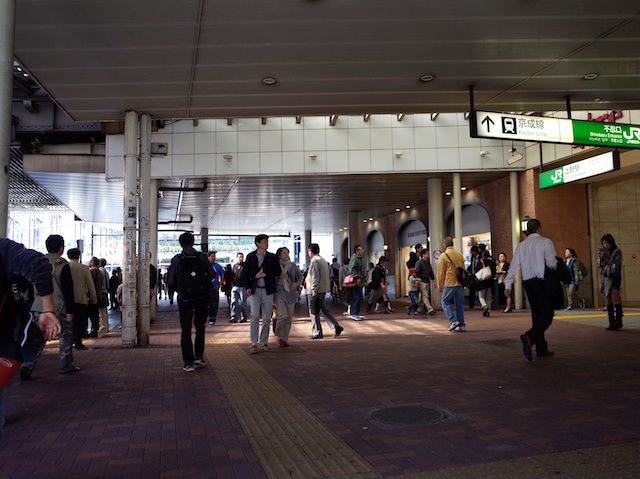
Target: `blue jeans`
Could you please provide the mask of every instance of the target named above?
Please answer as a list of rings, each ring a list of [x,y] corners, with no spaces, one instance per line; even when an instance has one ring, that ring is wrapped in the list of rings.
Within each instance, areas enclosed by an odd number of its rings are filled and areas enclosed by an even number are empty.
[[[409,297],[411,301],[411,304],[408,309],[409,313],[414,312],[418,310],[419,302],[419,291],[409,291]]]
[[[359,315],[361,306],[363,299],[362,286],[356,286],[358,287],[352,288],[353,296],[351,310],[351,316]]]
[[[456,286],[452,287],[444,287],[442,297],[442,306],[447,318],[451,323],[457,321],[461,326],[465,326],[464,317],[464,288],[461,286]],[[455,303],[455,314],[450,306]]]
[[[250,310],[250,337],[252,344],[257,343],[259,338],[262,344],[268,344],[270,323],[271,321],[273,301],[273,294],[267,294],[265,288],[256,288],[247,299]],[[263,324],[261,331],[259,325],[261,316]]]

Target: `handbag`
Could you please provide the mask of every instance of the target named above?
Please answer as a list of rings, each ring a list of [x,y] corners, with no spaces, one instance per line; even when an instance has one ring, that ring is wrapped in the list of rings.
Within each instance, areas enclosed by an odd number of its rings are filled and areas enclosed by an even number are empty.
[[[484,281],[489,279],[492,278],[492,274],[491,269],[489,266],[485,266],[478,271],[476,272],[475,276],[478,281]]]
[[[465,269],[461,267],[456,267],[455,272],[457,281],[463,286],[467,288],[473,285],[475,281],[475,276]],[[446,252],[443,252],[447,257],[450,263],[455,267],[455,264]]]
[[[344,276],[343,284],[343,288],[352,288],[356,287],[356,276],[351,274]]]

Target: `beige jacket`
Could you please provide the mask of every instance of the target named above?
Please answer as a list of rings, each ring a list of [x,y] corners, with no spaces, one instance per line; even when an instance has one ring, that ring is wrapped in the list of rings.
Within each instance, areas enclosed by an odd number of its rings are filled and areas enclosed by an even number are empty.
[[[87,305],[89,299],[94,304],[98,303],[94,283],[88,266],[73,261],[69,261],[69,265],[73,281],[74,291],[74,302],[80,304]]]

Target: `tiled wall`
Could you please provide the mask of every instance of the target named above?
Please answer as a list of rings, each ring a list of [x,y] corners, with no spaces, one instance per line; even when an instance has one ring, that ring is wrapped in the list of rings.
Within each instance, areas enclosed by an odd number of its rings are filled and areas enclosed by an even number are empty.
[[[167,142],[169,154],[165,157],[154,157],[152,161],[152,178],[229,175],[292,174],[312,173],[316,174],[367,173],[421,171],[465,171],[483,169],[523,169],[524,161],[510,167],[505,163],[510,156],[511,142],[486,139],[474,139],[469,137],[469,124],[462,114],[440,114],[434,122],[428,114],[405,115],[401,122],[393,115],[371,115],[367,123],[362,116],[339,116],[335,126],[329,126],[329,117],[303,117],[301,123],[297,125],[294,117],[271,118],[263,125],[259,118],[237,119],[229,126],[226,120],[199,120],[197,126],[190,120],[167,122],[165,127],[152,135],[152,142]],[[119,178],[123,177],[123,135],[108,135],[107,140],[107,178]],[[523,152],[525,143],[515,143]]]
[[[640,306],[640,177],[627,177],[616,181],[593,185],[591,189],[590,202],[590,212],[592,223],[592,249],[594,257],[598,250],[601,237],[607,233],[612,234],[623,253],[623,282],[622,293],[624,303],[630,306]]]

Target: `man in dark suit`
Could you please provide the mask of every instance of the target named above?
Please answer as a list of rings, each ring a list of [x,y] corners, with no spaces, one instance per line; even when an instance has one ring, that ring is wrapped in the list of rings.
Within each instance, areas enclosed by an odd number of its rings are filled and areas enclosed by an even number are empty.
[[[268,351],[269,329],[273,304],[273,297],[276,287],[276,281],[282,272],[278,258],[274,254],[267,251],[269,244],[267,234],[260,234],[255,237],[256,250],[247,255],[242,271],[241,282],[245,289],[245,294],[250,311],[250,337],[251,341],[250,354],[258,353],[258,341],[260,341],[262,351]],[[259,332],[259,324],[261,316],[263,323],[262,328]]]

